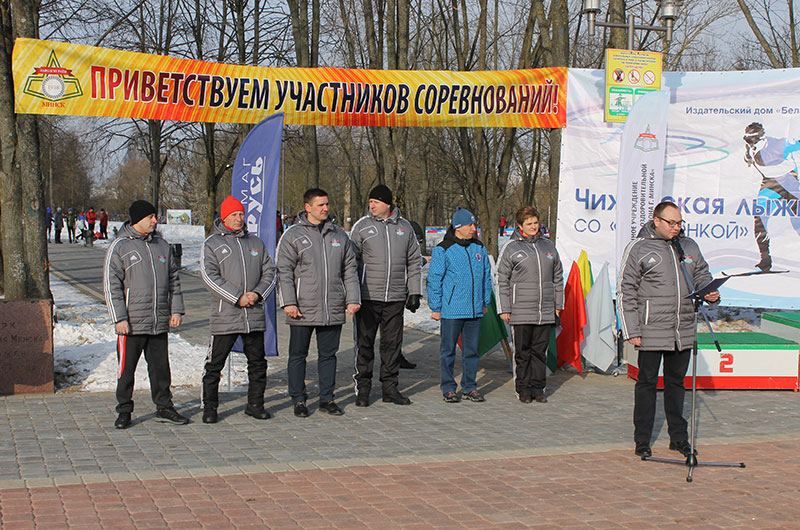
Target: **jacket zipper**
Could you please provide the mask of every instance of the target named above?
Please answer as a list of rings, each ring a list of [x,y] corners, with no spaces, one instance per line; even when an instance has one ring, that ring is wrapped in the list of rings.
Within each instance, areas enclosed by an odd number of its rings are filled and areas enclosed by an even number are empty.
[[[681,301],[680,288],[680,278],[676,256],[668,242],[666,242],[668,252],[672,257],[675,271],[676,289],[676,339],[676,344],[678,345],[678,349],[681,350],[680,331],[680,305]]]
[[[246,285],[247,287],[246,267],[243,249],[240,240],[237,236],[236,241],[238,246],[239,246],[241,258],[243,275],[243,292],[247,292]],[[249,335],[250,332],[249,321],[246,307],[241,307],[244,311],[244,318],[246,326],[246,331]]]
[[[537,259],[538,279],[539,301],[538,299],[539,305],[538,309],[539,315],[539,319],[538,324],[541,325],[543,317],[542,298],[542,270],[540,257],[538,251],[536,247],[535,242],[532,242],[533,249]]]
[[[391,269],[391,249],[390,240],[387,221],[383,221],[384,223],[386,236],[387,250],[387,269],[386,282],[384,302],[388,302],[388,296],[390,279]]]
[[[321,240],[321,247],[323,256],[324,268],[324,275],[325,294],[324,298],[325,320],[327,326],[330,321],[330,316],[328,312],[328,271],[327,250],[325,245],[324,234],[318,230]],[[323,231],[325,230],[323,224]]]
[[[157,283],[155,267],[153,260],[153,256],[149,245],[146,241],[145,244],[150,258],[151,268],[153,275],[153,280],[154,284],[153,287],[154,305],[153,303],[154,309],[153,314],[154,318],[153,323],[153,334],[156,335],[157,319]]]
[[[474,274],[471,261],[469,252],[468,247],[464,247],[465,252],[467,255],[468,263],[471,275],[471,289],[472,291],[471,304],[473,312],[473,318],[477,318],[475,310],[474,298],[475,292],[474,278]]]

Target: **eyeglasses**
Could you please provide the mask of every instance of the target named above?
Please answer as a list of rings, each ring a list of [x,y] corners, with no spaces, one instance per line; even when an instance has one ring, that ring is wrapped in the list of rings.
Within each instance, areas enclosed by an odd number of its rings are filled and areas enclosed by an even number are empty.
[[[686,222],[682,220],[678,221],[670,220],[659,216],[655,216],[659,219],[665,222],[672,228],[676,227],[677,226],[684,227]]]

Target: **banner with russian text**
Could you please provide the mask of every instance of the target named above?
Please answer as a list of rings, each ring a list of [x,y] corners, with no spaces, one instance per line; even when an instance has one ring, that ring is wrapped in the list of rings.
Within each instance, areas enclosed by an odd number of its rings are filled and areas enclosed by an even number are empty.
[[[286,124],[364,126],[534,127],[555,128],[564,126],[566,113],[566,68],[551,68],[482,72],[361,70],[334,68],[274,68],[222,64],[49,41],[19,38],[12,53],[16,113],[118,117],[207,122],[256,123],[273,114],[283,112]]]
[[[794,250],[800,246],[800,186],[797,178],[800,155],[800,107],[796,93],[800,82],[800,69],[728,72],[664,72],[661,89],[670,93],[662,199],[674,200],[680,207],[686,224],[686,234],[697,241],[714,275],[758,270],[790,272],[731,279],[720,290],[724,305],[784,309],[800,309],[800,255]],[[597,269],[606,261],[615,263],[617,181],[622,125],[603,122],[604,71],[598,70],[570,69],[567,123],[563,136],[557,231],[559,252],[564,262],[575,260],[584,248]]]
[[[616,225],[616,261],[618,268],[625,248],[637,235],[642,227],[652,218],[654,208],[662,196],[662,188],[666,146],[667,115],[669,106],[669,93],[660,91],[651,91],[637,100],[628,116],[624,126],[620,146],[620,157],[618,175]]]

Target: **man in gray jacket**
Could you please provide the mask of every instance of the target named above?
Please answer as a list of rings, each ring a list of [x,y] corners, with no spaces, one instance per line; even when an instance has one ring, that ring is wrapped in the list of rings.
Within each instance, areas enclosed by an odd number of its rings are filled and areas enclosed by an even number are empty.
[[[174,409],[170,390],[171,376],[169,363],[167,334],[169,327],[180,326],[184,309],[177,264],[173,259],[169,244],[162,238],[153,234],[157,224],[155,207],[147,201],[137,199],[129,208],[130,220],[123,225],[117,237],[108,248],[105,259],[103,283],[105,299],[110,317],[116,328],[118,365],[116,397],[118,417],[114,425],[121,429],[129,427],[134,404],[132,398],[136,366],[143,350],[147,362],[152,399],[157,408],[156,419],[177,424],[186,424],[190,421]]]
[[[245,223],[245,210],[243,204],[233,196],[229,196],[222,202],[220,219],[215,220],[213,234],[206,239],[201,254],[201,276],[215,300],[212,309],[210,322],[212,338],[203,373],[201,401],[204,410],[202,418],[204,423],[216,423],[218,419],[218,389],[221,371],[237,338],[241,336],[248,367],[248,396],[244,414],[263,420],[270,418],[270,413],[264,409],[264,397],[267,375],[267,363],[265,355],[264,334],[266,327],[265,302],[274,289],[276,281],[275,267],[262,240],[254,234],[248,233]]]
[[[278,290],[278,302],[285,312],[290,329],[288,372],[289,393],[294,405],[294,414],[299,417],[309,416],[305,383],[306,361],[312,332],[316,331],[320,396],[319,409],[338,417],[345,412],[333,401],[335,384],[336,360],[342,326],[345,322],[345,311],[354,315],[360,308],[360,296],[355,253],[346,233],[328,218],[329,202],[327,193],[319,188],[311,188],[304,193],[304,211],[298,214],[297,222],[284,233],[277,247],[276,258],[279,277]]]
[[[643,227],[636,238],[625,249],[618,278],[617,293],[618,311],[624,339],[638,349],[638,378],[635,388],[634,423],[635,454],[644,458],[652,455],[650,444],[655,414],[656,394],[659,366],[664,358],[664,406],[670,439],[669,448],[688,456],[692,453],[688,438],[688,424],[683,415],[684,393],[684,381],[696,332],[696,317],[692,301],[686,298],[692,291],[686,275],[697,290],[712,280],[707,264],[696,242],[682,235],[683,222],[680,209],[672,202],[662,202],[656,206],[653,213],[654,219]],[[706,301],[714,303],[719,302],[719,293],[715,291],[704,296]]]
[[[369,213],[357,221],[352,228],[351,237],[361,268],[361,289],[362,307],[356,318],[357,340],[356,370],[354,377],[357,396],[355,406],[368,407],[373,374],[374,344],[378,327],[381,331],[380,352],[381,361],[380,374],[383,401],[406,406],[412,402],[398,391],[398,380],[403,330],[403,319],[404,307],[414,312],[420,307],[422,254],[411,223],[400,216],[399,209],[392,204],[392,192],[384,185],[378,185],[369,194]]]

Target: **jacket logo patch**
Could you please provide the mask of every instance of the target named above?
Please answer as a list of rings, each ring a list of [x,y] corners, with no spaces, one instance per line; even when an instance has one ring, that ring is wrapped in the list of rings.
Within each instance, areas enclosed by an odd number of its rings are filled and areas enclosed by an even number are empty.
[[[130,260],[131,262],[135,262],[139,260],[139,259],[138,255],[134,254],[132,256],[131,254]]]
[[[223,248],[222,251],[223,254],[226,254],[230,251],[226,248]]]
[[[478,261],[481,261],[482,259],[482,254],[479,252],[478,251],[475,255],[475,259]]]
[[[648,265],[651,264],[655,263],[656,262],[655,258],[651,257],[650,258],[647,263]]]
[[[332,240],[331,241],[331,246],[334,247],[340,247],[342,243],[341,242],[340,240],[334,239]]]
[[[402,236],[407,232],[403,229],[397,228],[395,231],[396,235],[398,236]]]
[[[554,254],[549,252],[545,253],[545,258],[551,260],[555,259],[554,258]]]
[[[683,261],[687,263],[693,263],[694,259],[694,257],[693,256],[685,255],[682,258]]]
[[[158,256],[158,260],[162,263],[166,263],[167,259],[166,256]]]
[[[249,249],[249,252],[251,256],[255,257],[259,255],[259,250],[257,249]]]

